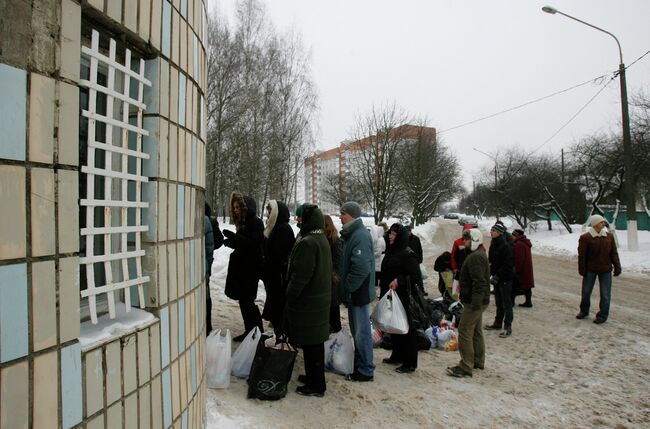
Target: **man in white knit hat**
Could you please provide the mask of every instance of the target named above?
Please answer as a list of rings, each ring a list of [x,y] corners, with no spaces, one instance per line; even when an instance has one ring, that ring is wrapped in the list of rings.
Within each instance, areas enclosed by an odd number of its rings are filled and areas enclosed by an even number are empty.
[[[611,299],[612,271],[614,276],[621,275],[621,266],[615,242],[612,235],[608,232],[606,227],[608,223],[606,219],[599,215],[592,215],[588,222],[590,226],[587,232],[580,236],[578,251],[579,273],[582,277],[582,285],[580,311],[576,317],[578,319],[586,319],[589,314],[591,296],[597,277],[599,282],[600,295],[599,310],[594,320],[596,324],[603,324],[608,318]]]

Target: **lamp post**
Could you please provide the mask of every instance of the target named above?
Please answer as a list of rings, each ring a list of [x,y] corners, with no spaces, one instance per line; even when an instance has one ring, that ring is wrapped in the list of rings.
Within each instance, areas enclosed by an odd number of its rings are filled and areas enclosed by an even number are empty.
[[[498,177],[497,173],[498,169],[498,165],[496,156],[494,156],[482,151],[475,148],[472,148],[473,150],[486,156],[493,160],[495,165],[494,166],[494,179],[495,185],[494,187],[495,191],[495,195],[496,195],[498,184]],[[499,218],[498,209],[498,203],[497,206],[497,211],[496,215],[498,221]]]
[[[607,34],[613,38],[617,44],[619,52],[619,68],[618,72],[620,81],[620,85],[622,114],[623,140],[624,161],[625,175],[625,186],[627,213],[627,228],[628,250],[637,252],[638,248],[636,211],[636,190],[634,184],[633,158],[629,118],[625,70],[621,46],[617,38],[611,33],[603,29],[564,13],[550,6],[543,6],[542,11],[551,14],[558,14],[573,20]]]

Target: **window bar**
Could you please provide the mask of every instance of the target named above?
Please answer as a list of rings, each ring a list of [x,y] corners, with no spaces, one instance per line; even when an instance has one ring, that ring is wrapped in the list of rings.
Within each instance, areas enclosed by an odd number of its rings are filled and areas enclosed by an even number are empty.
[[[122,101],[122,122],[128,124],[129,102]],[[122,276],[124,280],[130,279],[128,267],[128,258],[122,259]],[[130,74],[124,72],[124,78],[123,89],[125,94],[130,94]],[[121,236],[122,252],[128,252],[128,233],[123,232]],[[122,128],[122,149],[128,149],[128,129]],[[121,218],[120,220],[122,225],[128,225],[128,209],[124,207],[121,210]],[[122,198],[128,200],[128,180],[122,180]],[[125,68],[130,71],[131,65],[131,51],[126,48],[125,61]],[[124,291],[124,301],[126,306],[126,310],[130,311],[131,302],[129,290]],[[124,156],[122,159],[122,173],[128,173],[128,157]]]
[[[112,238],[110,229],[112,226],[112,209],[109,207],[104,207],[104,231],[104,254],[109,256],[112,252]],[[114,98],[110,94],[113,90],[115,86],[115,68],[109,65],[108,68],[108,84],[106,116],[111,117],[113,113]],[[113,284],[112,262],[107,259],[104,263],[105,276],[107,285]],[[112,177],[107,175],[105,178],[105,199],[112,200]],[[106,123],[105,144],[109,146],[113,145],[113,125]],[[115,302],[113,290],[107,293],[109,313],[114,318],[115,310]],[[110,151],[105,151],[105,171],[112,171],[112,159],[113,155]],[[109,57],[113,62],[115,58],[116,45],[115,40],[111,38],[109,48]]]
[[[142,130],[143,124],[143,110],[142,106],[144,88],[142,80],[138,79],[138,94],[137,119],[136,123],[138,128]],[[145,304],[143,282],[137,285],[140,308],[144,308]],[[136,265],[137,277],[139,278],[143,277],[141,257],[136,257]],[[137,181],[136,184],[136,201],[140,201],[142,194],[142,182]],[[142,134],[138,133],[136,135],[136,150],[141,153],[142,150]],[[141,225],[141,216],[142,210],[138,207],[136,207],[135,223],[136,227]],[[141,59],[139,59],[139,74],[141,77],[145,75],[145,62]],[[142,162],[137,159],[136,166],[136,173],[138,176],[142,175]],[[141,249],[141,234],[136,232],[136,249]]]
[[[95,284],[94,277],[94,268],[93,264],[86,264],[86,269],[87,291],[90,293],[88,299],[91,319],[92,323],[97,323],[96,295],[94,293]],[[96,58],[90,57],[90,74],[89,78],[92,83],[97,83],[98,62]],[[88,111],[94,114],[96,111],[96,103],[97,91],[89,87],[89,102]],[[94,257],[94,236],[90,235],[86,237],[86,257]],[[95,139],[95,119],[88,117],[88,134],[87,138],[89,143]],[[87,176],[87,194],[90,198],[94,198],[94,174],[90,173]],[[95,149],[89,144],[87,155],[87,166],[94,166],[95,162]],[[99,51],[99,34],[95,29],[92,32],[91,46],[93,51]],[[94,227],[94,209],[86,208],[86,225],[90,227]]]

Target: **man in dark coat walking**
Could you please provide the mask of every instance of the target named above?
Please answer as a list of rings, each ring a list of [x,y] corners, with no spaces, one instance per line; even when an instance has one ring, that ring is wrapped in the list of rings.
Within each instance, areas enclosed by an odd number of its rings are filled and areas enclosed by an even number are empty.
[[[287,330],[291,343],[299,345],[303,350],[306,375],[298,378],[306,385],[297,387],[296,392],[302,395],[322,397],[326,389],[324,370],[324,342],[329,338],[329,319],[331,295],[331,256],[329,244],[324,234],[324,219],[321,210],[313,205],[307,205],[303,208],[300,234],[302,239],[293,248],[289,262],[288,274],[289,282],[287,288]]]
[[[266,290],[266,299],[262,315],[263,319],[271,321],[277,337],[281,334],[286,296],[286,285],[288,260],[295,241],[294,233],[289,223],[290,215],[288,207],[281,201],[271,200],[267,205],[267,225],[264,231],[264,258],[262,279]]]
[[[492,226],[490,233],[492,238],[489,250],[490,273],[492,277],[491,281],[494,286],[495,297],[497,309],[495,320],[493,324],[485,327],[489,330],[500,330],[503,322],[503,330],[499,336],[505,338],[512,334],[512,325],[513,317],[511,292],[512,294],[512,282],[514,270],[514,265],[512,244],[506,238],[506,229],[504,225],[499,222]]]
[[[607,222],[601,215],[592,215],[589,220],[590,227],[588,231],[580,236],[578,250],[579,274],[583,277],[582,284],[580,311],[576,318],[583,319],[589,315],[591,294],[597,277],[599,281],[600,293],[599,311],[593,323],[603,324],[608,318],[611,299],[612,271],[614,276],[620,275],[622,271],[616,244],[613,237],[607,230]]]
[[[234,341],[242,342],[247,333],[256,327],[263,331],[262,319],[255,301],[261,272],[262,262],[263,222],[256,215],[256,203],[252,197],[245,196],[238,192],[233,192],[231,199],[231,215],[237,230],[236,234],[229,230],[222,230],[225,237],[224,245],[234,249],[230,256],[226,280],[225,295],[234,300],[238,300],[246,332],[233,338]]]

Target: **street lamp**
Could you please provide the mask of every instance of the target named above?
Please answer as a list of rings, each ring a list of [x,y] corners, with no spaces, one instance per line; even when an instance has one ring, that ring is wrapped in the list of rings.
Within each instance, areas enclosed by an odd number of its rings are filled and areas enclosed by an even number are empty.
[[[625,177],[625,184],[627,215],[627,226],[628,250],[637,252],[638,248],[636,211],[636,192],[634,184],[633,159],[629,119],[628,105],[625,72],[625,67],[620,43],[616,37],[611,33],[603,29],[569,15],[549,6],[543,6],[542,11],[551,14],[559,14],[573,20],[607,34],[616,40],[619,52],[619,68],[618,72],[620,81],[620,85],[622,112],[623,142]]]
[[[494,156],[482,151],[475,148],[472,148],[473,150],[486,156],[493,160],[495,164],[494,168],[495,194],[496,196],[498,184],[498,177],[497,173],[498,169],[497,159],[496,156]],[[497,220],[499,219],[498,208],[498,203],[497,205],[497,210],[496,217],[497,215]]]

